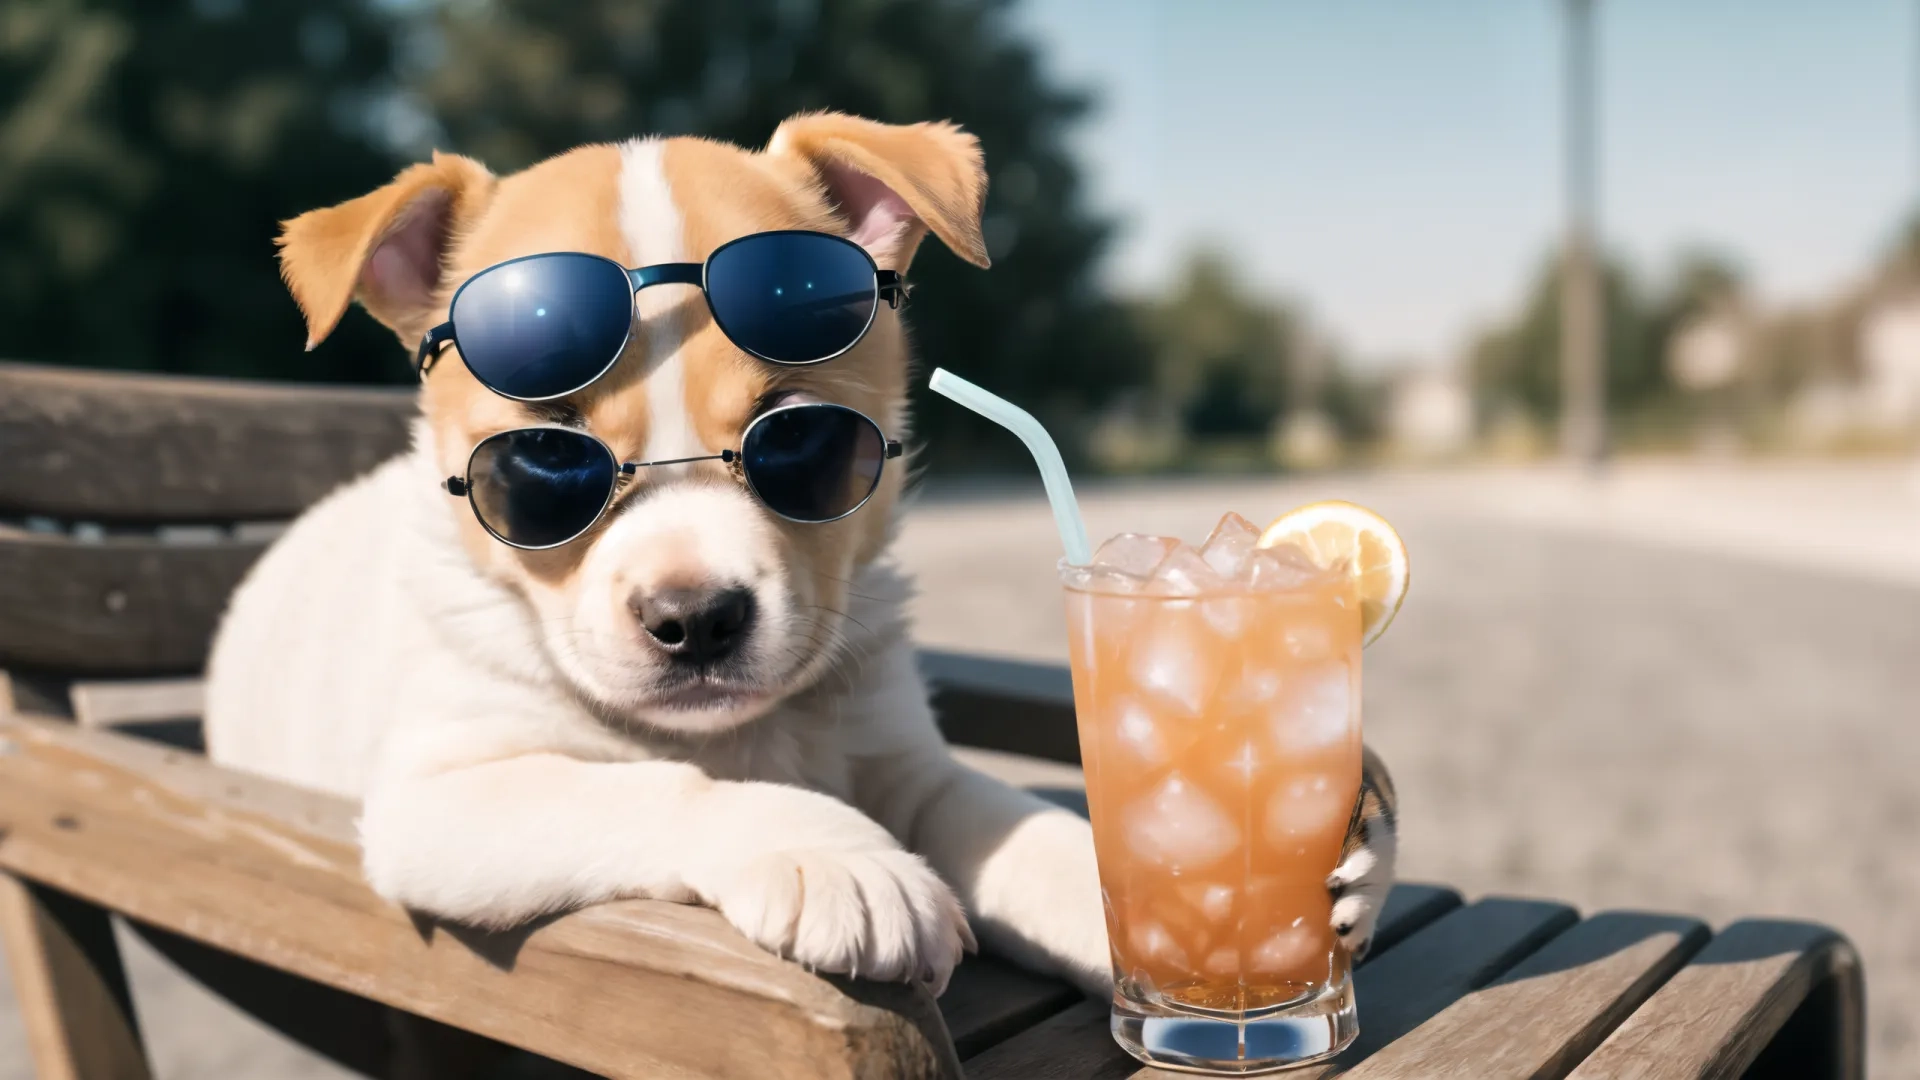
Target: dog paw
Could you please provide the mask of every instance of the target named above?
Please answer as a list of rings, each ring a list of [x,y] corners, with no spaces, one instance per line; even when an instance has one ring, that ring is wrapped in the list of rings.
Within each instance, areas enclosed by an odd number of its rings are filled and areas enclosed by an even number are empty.
[[[787,850],[761,855],[738,867],[712,890],[711,902],[740,930],[765,949],[819,971],[887,981],[922,981],[940,995],[964,952],[978,948],[964,911],[949,887],[917,856],[900,849],[846,850],[824,848]]]
[[[1326,881],[1332,900],[1331,927],[1355,962],[1364,958],[1371,946],[1378,917],[1394,881],[1395,837],[1391,827],[1377,820],[1362,823],[1357,843],[1351,843],[1341,862]]]

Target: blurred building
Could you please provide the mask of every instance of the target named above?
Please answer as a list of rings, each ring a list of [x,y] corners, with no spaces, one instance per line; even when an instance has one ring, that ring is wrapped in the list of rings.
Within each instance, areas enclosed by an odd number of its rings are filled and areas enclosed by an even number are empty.
[[[1386,419],[1388,437],[1396,454],[1419,458],[1443,457],[1464,450],[1473,435],[1474,423],[1472,396],[1459,372],[1449,369],[1411,369],[1394,378],[1389,385]]]
[[[1920,293],[1906,292],[1883,300],[1868,310],[1859,329],[1859,353],[1861,372],[1859,411],[1863,421],[1882,430],[1907,430],[1920,423]]]
[[[1732,384],[1740,372],[1746,347],[1743,322],[1731,308],[1707,312],[1690,320],[1674,334],[1669,345],[1668,366],[1675,385],[1693,394],[1720,390]]]

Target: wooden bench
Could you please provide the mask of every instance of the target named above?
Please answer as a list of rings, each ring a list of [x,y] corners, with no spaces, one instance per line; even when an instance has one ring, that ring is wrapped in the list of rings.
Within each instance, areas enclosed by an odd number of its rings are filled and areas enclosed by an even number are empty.
[[[420,921],[377,898],[358,877],[351,803],[213,766],[198,753],[199,669],[226,594],[284,521],[331,487],[405,445],[410,394],[95,374],[0,365],[0,897],[0,927],[40,1077],[133,1080],[150,1075],[109,919],[120,918],[181,969],[292,1038],[365,1075],[480,1075],[511,1057],[522,1075],[580,1070],[615,1077],[1115,1077],[1145,1075],[1107,1036],[1106,1006],[985,956],[969,959],[938,1003],[916,988],[815,976],[757,950],[710,910],[643,901],[605,904],[497,935]],[[1748,920],[1713,933],[1694,919],[1622,911],[1581,918],[1566,905],[1406,885],[1395,890],[1358,983],[1363,1035],[1336,1066],[1301,1075],[1531,1077],[1861,1077],[1863,988],[1857,957],[1843,937],[1816,925]],[[974,764],[1084,810],[1067,677],[1059,668],[945,654],[922,655],[948,736]]]

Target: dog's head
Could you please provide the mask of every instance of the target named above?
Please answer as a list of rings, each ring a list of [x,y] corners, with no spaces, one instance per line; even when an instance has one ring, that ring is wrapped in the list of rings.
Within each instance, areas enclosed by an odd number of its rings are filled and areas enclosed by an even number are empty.
[[[702,260],[726,242],[756,232],[797,229],[835,233],[864,246],[879,267],[904,273],[929,230],[969,263],[988,264],[978,221],[986,184],[976,140],[948,124],[892,126],[835,114],[812,114],[787,120],[761,152],[692,137],[585,146],[502,178],[466,157],[438,154],[371,194],[287,221],[281,240],[283,273],[308,322],[310,348],[324,338],[355,298],[409,347],[447,317],[453,292],[472,275],[505,260],[541,252],[574,251],[605,256],[628,267]],[[441,496],[475,565],[522,596],[554,661],[582,694],[621,716],[684,732],[715,731],[749,720],[820,674],[843,636],[853,579],[886,543],[905,470],[892,463],[865,507],[826,525],[792,523],[770,513],[720,461],[642,469],[591,531],[555,549],[526,552],[490,537],[462,500]],[[810,398],[852,406],[877,421],[889,438],[904,438],[907,344],[897,313],[884,305],[856,348],[824,364],[784,369],[740,351],[716,326],[696,286],[655,286],[638,293],[636,320],[625,352],[605,377],[564,400],[527,405],[492,394],[450,355],[433,367],[421,390],[428,445],[442,476],[462,475],[475,444],[506,429],[553,423],[583,427],[625,461],[687,458],[736,448],[749,421],[778,404]]]

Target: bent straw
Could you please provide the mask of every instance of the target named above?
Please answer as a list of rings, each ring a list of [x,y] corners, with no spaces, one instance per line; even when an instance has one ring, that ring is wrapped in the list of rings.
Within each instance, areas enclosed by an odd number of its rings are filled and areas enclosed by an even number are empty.
[[[1003,426],[1020,438],[1034,458],[1039,468],[1069,565],[1084,566],[1091,561],[1090,544],[1064,462],[1054,442],[1041,424],[1028,412],[966,380],[943,369],[936,368],[929,381],[930,389]]]

